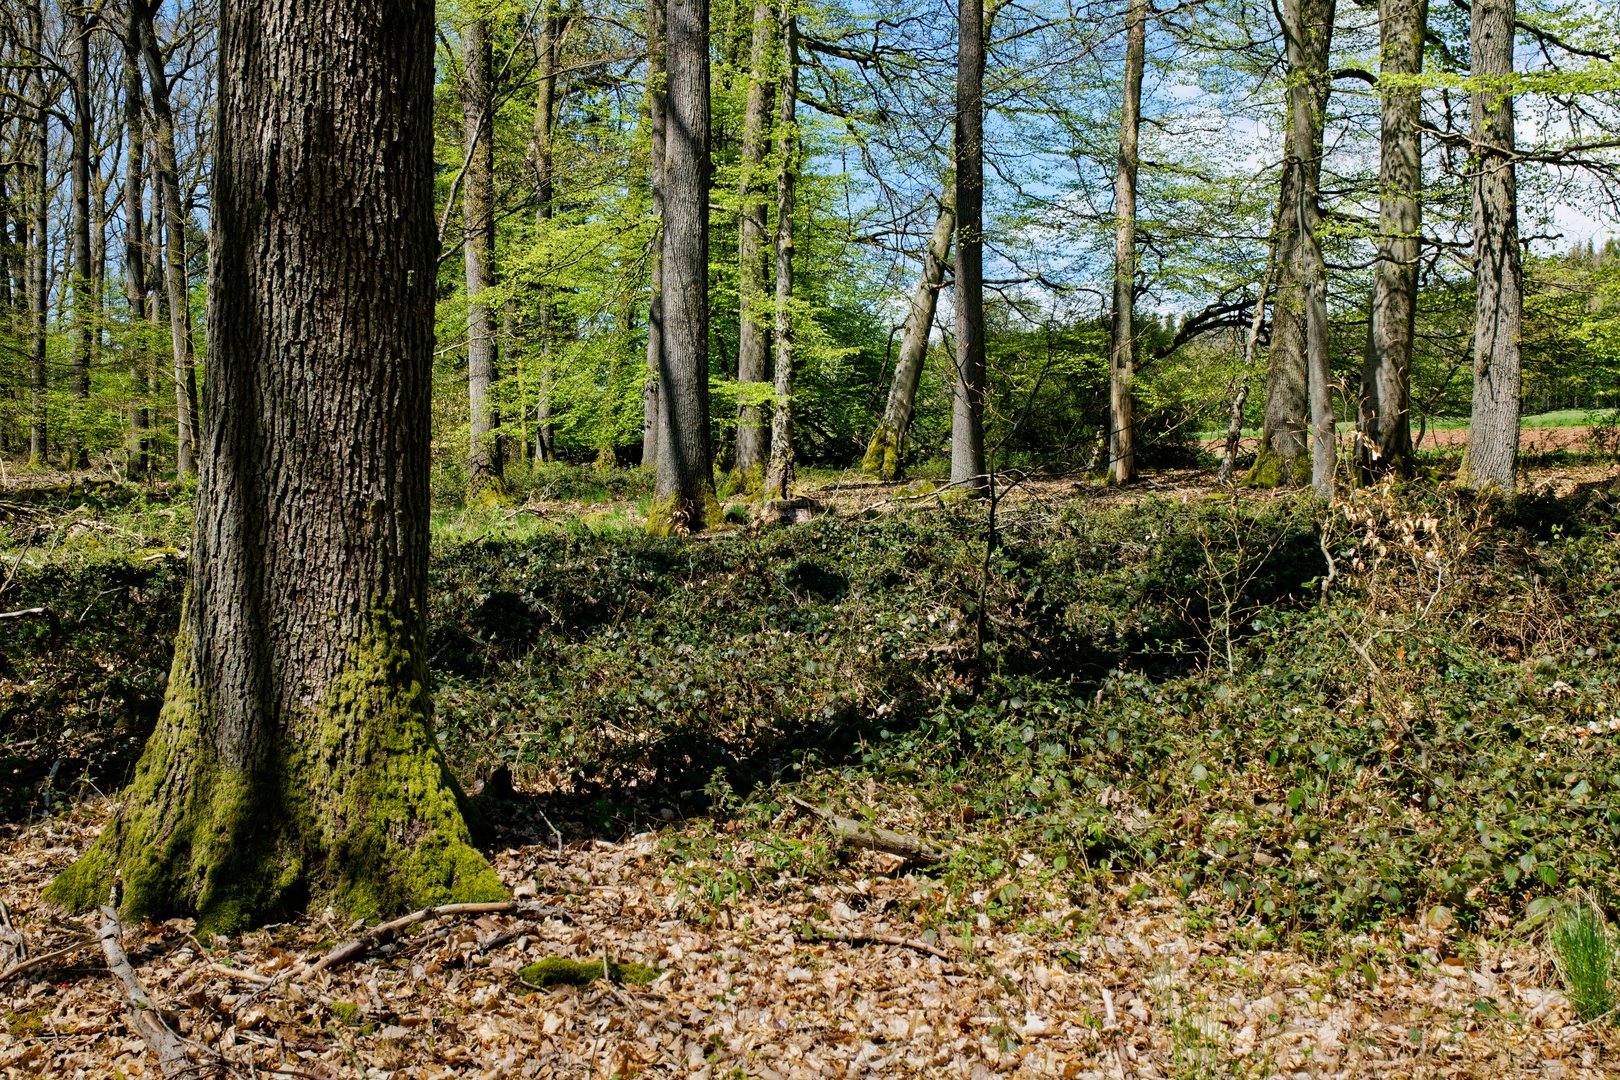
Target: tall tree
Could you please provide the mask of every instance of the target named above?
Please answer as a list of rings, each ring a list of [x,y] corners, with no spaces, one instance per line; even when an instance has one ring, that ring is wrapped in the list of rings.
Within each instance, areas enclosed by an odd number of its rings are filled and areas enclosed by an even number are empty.
[[[144,96],[140,66],[141,28],[137,4],[129,4],[122,41],[123,118],[126,131],[125,169],[123,199],[125,256],[123,272],[129,331],[128,336],[139,400],[132,413],[133,445],[132,471],[143,475],[148,469],[150,412],[146,402],[148,373],[144,328],[147,300],[145,208],[143,195],[145,174]]]
[[[986,31],[983,0],[958,0],[957,76],[955,102],[955,196],[958,230],[955,287],[956,378],[953,399],[950,481],[978,491],[986,486],[983,422],[986,376],[983,295],[983,83]]]
[[[367,0],[338,6],[301,0],[235,1],[221,6],[209,272],[208,391],[210,421],[192,550],[190,586],[162,713],[123,801],[93,847],[50,886],[49,897],[81,910],[103,902],[118,882],[126,914],[159,918],[194,914],[200,931],[229,930],[309,905],[327,904],[354,918],[447,901],[493,899],[505,892],[490,866],[473,848],[433,732],[425,658],[429,437],[435,267],[432,172],[433,7],[427,0]]]
[[[1408,475],[1412,467],[1409,394],[1418,282],[1418,262],[1422,219],[1421,92],[1412,77],[1421,73],[1427,17],[1427,0],[1379,0],[1381,59],[1380,92],[1380,221],[1367,344],[1361,380],[1356,461],[1364,477],[1385,469]]]
[[[176,137],[168,77],[155,29],[152,4],[147,0],[129,0],[140,8],[142,27],[142,48],[148,75],[149,102],[153,123],[151,148],[156,151],[161,208],[166,235],[164,271],[165,291],[170,323],[177,422],[177,475],[182,478],[195,475],[200,421],[195,364],[191,332],[185,227],[188,215],[180,186]]]
[[[1322,142],[1316,102],[1327,97],[1313,82],[1292,79],[1288,88],[1290,141],[1287,168],[1298,176],[1294,186],[1299,201],[1294,209],[1296,224],[1295,279],[1302,288],[1305,308],[1305,349],[1310,422],[1311,486],[1319,497],[1332,499],[1336,458],[1336,435],[1331,400],[1325,270],[1319,235],[1320,215],[1317,192],[1321,167]],[[1330,0],[1320,12],[1312,10],[1311,0],[1283,0],[1284,29],[1291,71],[1313,71],[1315,57],[1309,43],[1310,36],[1332,26],[1334,4]],[[1316,80],[1326,80],[1325,70]]]
[[[1520,423],[1521,372],[1519,339],[1522,309],[1522,270],[1517,218],[1513,86],[1515,0],[1474,0],[1471,11],[1471,96],[1474,258],[1476,296],[1472,406],[1468,447],[1462,473],[1465,482],[1477,487],[1493,486],[1507,494],[1514,490]]]
[[[655,232],[650,243],[651,282],[647,334],[646,368],[643,383],[642,467],[650,470],[656,470],[659,440],[660,374],[663,363],[664,339],[663,292],[663,202],[664,198],[667,107],[667,92],[665,62],[665,19],[664,0],[647,0],[646,30],[647,64],[647,101],[649,136],[649,191]]]
[[[91,159],[95,117],[90,84],[90,37],[94,22],[92,14],[80,5],[64,11],[72,110],[70,170],[72,191],[72,265],[73,317],[70,374],[72,396],[81,415],[67,428],[68,467],[88,467],[88,454],[83,439],[83,428],[89,417],[83,414],[88,397],[96,289],[92,263],[91,240]]]
[[[766,161],[770,140],[770,117],[774,85],[771,69],[777,34],[773,0],[754,0],[748,82],[740,151],[738,275],[739,311],[738,383],[756,384],[767,380],[770,327],[766,271],[766,202],[770,187]],[[770,429],[764,407],[746,397],[739,403],[735,472],[746,486],[760,481],[765,467]]]
[[[942,287],[956,225],[954,172],[946,183],[932,236],[925,250],[922,270],[909,302],[899,350],[884,413],[863,457],[862,471],[885,480],[896,480],[901,474],[905,460],[907,435],[913,413],[915,398],[933,326],[938,295]]]
[[[1312,303],[1309,263],[1301,224],[1318,213],[1323,125],[1331,84],[1329,69],[1336,0],[1292,0],[1281,9],[1286,55],[1288,98],[1283,171],[1279,189],[1278,234],[1276,238],[1278,272],[1273,310],[1261,444],[1246,483],[1265,487],[1298,482],[1310,474],[1306,456],[1310,410],[1308,363],[1309,313]]]
[[[1134,354],[1135,239],[1137,210],[1138,141],[1149,0],[1129,0],[1126,21],[1126,55],[1119,150],[1115,183],[1116,236],[1110,369],[1109,478],[1113,483],[1128,483],[1137,477],[1132,393]]]
[[[708,375],[708,283],[710,152],[710,93],[707,0],[665,0],[667,110],[663,205],[662,349],[657,377],[660,396],[656,483],[648,529],[656,533],[701,531],[721,516],[713,482]]]
[[[553,135],[557,105],[557,84],[562,44],[567,24],[567,19],[556,11],[556,3],[552,0],[540,23],[536,39],[536,101],[532,128],[531,153],[535,176],[536,223],[543,230],[554,217],[555,179]],[[539,330],[542,358],[536,416],[535,461],[549,461],[555,458],[555,442],[552,418],[552,386],[556,377],[553,362],[556,311],[548,282],[539,282]]]
[[[497,348],[495,316],[485,293],[494,283],[495,214],[494,203],[494,101],[488,21],[482,14],[471,14],[461,28],[463,72],[461,90],[465,162],[463,190],[463,253],[468,304],[467,323],[469,418],[468,490],[474,494],[501,483],[501,466],[492,396]]]
[[[786,0],[781,17],[782,35],[782,68],[777,129],[777,215],[775,241],[775,328],[774,409],[772,417],[770,456],[765,478],[764,498],[783,499],[790,497],[794,471],[793,425],[794,399],[793,269],[795,196],[799,161],[799,142],[796,113],[798,90],[797,19],[792,0]]]
[[[44,39],[43,0],[34,0],[28,10],[30,48],[35,61],[30,66],[30,82],[35,110],[32,138],[33,203],[29,250],[30,308],[30,465],[36,467],[44,465],[48,452],[48,412],[47,324],[50,270],[49,225],[50,108],[43,71]]]

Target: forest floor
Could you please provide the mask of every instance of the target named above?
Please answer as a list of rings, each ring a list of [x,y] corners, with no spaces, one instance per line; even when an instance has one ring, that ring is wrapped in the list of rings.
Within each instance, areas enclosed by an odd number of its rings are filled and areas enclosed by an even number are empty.
[[[1520,874],[1467,888],[1466,915],[1425,899],[1342,928],[1262,917],[1218,872],[1224,861],[1255,868],[1299,861],[1289,888],[1306,897],[1318,872],[1371,879],[1387,872],[1377,843],[1358,867],[1366,800],[1405,814],[1366,756],[1353,777],[1330,762],[1368,717],[1355,703],[1342,732],[1323,730],[1321,816],[1312,793],[1281,842],[1263,824],[1278,783],[1250,745],[1208,737],[1242,790],[1230,801],[1195,762],[1213,718],[1164,735],[1168,748],[1143,758],[1064,735],[1063,775],[1096,796],[1086,816],[1016,791],[1061,783],[1032,751],[1046,736],[1027,728],[1015,753],[1000,749],[1001,720],[963,713],[984,760],[933,771],[941,744],[896,733],[886,766],[871,752],[831,760],[803,783],[715,793],[707,810],[657,787],[621,791],[608,821],[599,784],[575,785],[576,764],[516,763],[517,792],[483,806],[496,832],[488,850],[504,880],[534,911],[432,918],[351,963],[311,975],[306,966],[364,929],[319,913],[230,939],[197,940],[187,920],[124,927],[123,945],[162,1017],[186,1040],[191,1076],[398,1077],[1164,1077],[1606,1077],[1620,1069],[1620,1031],[1605,1018],[1584,1022],[1562,992],[1542,928],[1526,917]],[[73,950],[0,983],[0,1077],[155,1077],[164,1074],[139,1037],[95,939],[99,916],[73,917],[39,900],[42,887],[92,841],[113,805],[94,795],[0,815],[0,916],[19,929],[32,956]],[[1079,520],[1083,552],[1130,522],[1147,558],[1173,538],[1156,532],[1184,506],[1220,514],[1208,470],[1184,469],[1124,491],[1069,477],[1030,478],[1009,495],[1010,541],[1034,546]],[[1602,724],[1615,678],[1606,666],[1581,675],[1582,638],[1544,628],[1510,646],[1478,685],[1513,682],[1556,723]],[[794,813],[781,792],[791,790],[877,825],[949,844],[953,861],[941,871],[831,844],[817,817]],[[808,495],[850,523],[937,506],[937,492],[846,478],[819,478]],[[746,549],[689,572],[694,626],[737,639],[701,596],[738,607],[730,561],[759,557]],[[650,966],[654,978],[535,987],[533,964],[551,957]],[[1588,460],[1537,466],[1530,479],[1548,499],[1573,498],[1614,481],[1613,464]],[[1186,677],[1185,693],[1212,701],[1277,694],[1269,665],[1250,687],[1216,669],[1217,638],[1205,636],[1211,664]],[[635,512],[633,498],[529,500],[526,515],[485,515],[485,525]],[[566,540],[579,566],[558,567],[559,590],[604,577],[615,538],[585,531]],[[870,669],[825,667],[865,649],[838,622],[810,623],[827,652],[805,652],[832,683],[861,681]],[[453,732],[484,704],[473,676],[449,675],[441,689],[441,721]],[[1413,638],[1368,638],[1394,712]],[[947,656],[933,686],[962,699],[960,632],[952,644],[894,645],[895,656]],[[1580,729],[1570,775],[1620,775],[1607,739]],[[1162,804],[1086,774],[1085,754],[1137,771]],[[1277,710],[1286,725],[1329,723],[1344,699],[1328,691],[1328,703]],[[805,619],[866,603],[857,580],[823,606],[800,587]],[[1116,692],[1126,745],[1173,714],[1123,715],[1132,683]],[[553,700],[608,701],[616,686],[583,680],[582,698],[519,698],[518,714]],[[1617,580],[1610,563],[1585,561],[1572,572],[1590,588]],[[818,710],[820,683],[800,673],[805,688],[776,709]],[[1307,834],[1326,859],[1349,844],[1349,866],[1287,852]],[[1445,740],[1429,733],[1423,761],[1438,774],[1447,767]],[[514,666],[494,665],[490,693],[516,696]],[[1167,836],[1194,860],[1131,852]],[[1412,816],[1416,861],[1444,862]],[[832,566],[840,532],[801,545]],[[1298,682],[1334,681],[1301,649]],[[1556,652],[1561,682],[1537,681],[1544,648]],[[1165,518],[1120,519],[1141,501],[1168,506]],[[1541,813],[1521,779],[1511,780],[1524,814]],[[1243,500],[1284,510],[1288,495],[1248,493]],[[1079,873],[1061,853],[1113,861]],[[1570,836],[1589,836],[1590,815],[1559,825]],[[88,516],[77,511],[60,518],[89,539]],[[1552,620],[1517,600],[1494,609]],[[1479,581],[1520,580],[1498,562]],[[578,638],[589,626],[565,620],[553,634]],[[1544,735],[1533,764],[1564,744]],[[1222,518],[1199,535],[1206,559]],[[1064,846],[1086,828],[1106,841]],[[1562,615],[1575,627],[1594,618],[1573,607]],[[1464,804],[1457,814],[1489,817],[1492,808]],[[1469,708],[1496,707],[1465,686]],[[671,662],[662,652],[643,661],[663,672]],[[1120,580],[1154,572],[1144,561]],[[948,570],[971,573],[978,555]]]

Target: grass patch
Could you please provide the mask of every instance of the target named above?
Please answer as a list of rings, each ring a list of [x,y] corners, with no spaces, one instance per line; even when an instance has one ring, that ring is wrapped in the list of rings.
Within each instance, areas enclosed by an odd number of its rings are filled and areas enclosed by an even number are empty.
[[[1615,945],[1603,910],[1591,893],[1581,892],[1558,906],[1553,913],[1547,931],[1547,938],[1554,964],[1567,996],[1582,1019],[1590,1021],[1609,1016],[1615,1008],[1614,981],[1616,974]]]

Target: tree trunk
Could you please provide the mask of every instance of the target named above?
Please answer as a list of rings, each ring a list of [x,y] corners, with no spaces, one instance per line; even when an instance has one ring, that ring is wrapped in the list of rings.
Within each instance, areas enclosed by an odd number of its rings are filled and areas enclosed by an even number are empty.
[[[552,11],[542,18],[536,44],[536,70],[537,90],[532,132],[532,158],[536,176],[536,222],[543,230],[553,217],[555,195],[553,136],[556,107],[556,80],[565,21]],[[555,380],[552,355],[555,341],[555,307],[551,300],[549,283],[541,282],[536,287],[539,292],[539,326],[542,361],[540,367],[536,414],[537,425],[534,457],[537,462],[555,460],[555,440],[552,419],[552,391]]]
[[[483,295],[494,282],[495,219],[493,201],[493,106],[490,45],[486,21],[475,16],[461,27],[463,62],[462,102],[467,166],[463,186],[463,248],[467,297],[468,375],[470,418],[468,472],[469,494],[475,495],[501,482],[499,452],[496,443],[494,406],[491,400],[495,371],[496,334],[494,313]]]
[[[916,395],[933,325],[938,295],[942,287],[956,225],[954,172],[946,183],[939,212],[930,242],[925,251],[921,275],[910,300],[900,348],[883,417],[869,444],[862,463],[862,471],[890,482],[898,479],[903,471],[906,454],[906,440]]]
[[[67,467],[85,469],[89,463],[83,435],[89,421],[87,413],[92,326],[92,293],[90,160],[94,115],[90,94],[89,38],[93,19],[82,9],[64,11],[65,38],[73,116],[70,162],[72,196],[72,268],[70,276],[73,298],[70,367],[70,389],[75,411],[67,430]]]
[[[1116,225],[1111,351],[1109,479],[1114,483],[1127,483],[1136,479],[1134,416],[1132,399],[1134,334],[1135,243],[1139,130],[1148,0],[1130,0],[1127,15],[1127,43],[1120,144],[1115,183]]]
[[[1409,389],[1418,283],[1418,264],[1421,224],[1421,92],[1409,79],[1421,73],[1428,0],[1380,0],[1381,75],[1396,77],[1381,93],[1380,196],[1380,233],[1369,318],[1369,332],[1361,384],[1356,460],[1363,478],[1388,470],[1407,476],[1412,471]]]
[[[749,79],[742,134],[739,193],[740,214],[738,258],[739,327],[738,384],[762,383],[768,375],[769,309],[759,310],[766,299],[766,200],[769,187],[764,167],[770,136],[770,115],[773,90],[770,69],[777,31],[771,0],[756,0],[753,4]],[[738,416],[735,473],[745,489],[759,483],[765,468],[769,434],[766,412],[762,405],[740,402]]]
[[[1303,288],[1305,304],[1305,349],[1310,418],[1311,486],[1319,498],[1332,499],[1336,458],[1336,435],[1331,401],[1324,263],[1319,241],[1320,213],[1317,200],[1322,150],[1317,102],[1327,95],[1317,84],[1295,80],[1289,87],[1290,124],[1289,168],[1299,176],[1294,188],[1300,197],[1296,207],[1296,279]],[[1283,7],[1290,70],[1311,72],[1317,58],[1308,41],[1314,34],[1330,32],[1333,16],[1332,0],[1321,11],[1308,0],[1284,0]],[[1327,79],[1325,69],[1318,80]]]
[[[153,21],[153,8],[143,0],[130,0],[141,8],[143,48],[147,69],[151,111],[154,125],[152,148],[156,151],[166,236],[165,283],[171,333],[177,424],[177,476],[181,479],[196,475],[196,450],[199,431],[195,368],[189,320],[189,288],[186,271],[185,205],[181,195],[168,81]]]
[[[797,78],[797,34],[796,15],[788,0],[781,15],[783,59],[776,144],[778,160],[775,254],[775,333],[774,410],[772,416],[770,458],[766,473],[764,495],[765,499],[789,499],[794,478],[793,427],[794,336],[792,322],[795,189],[799,164],[799,143],[796,116]]]
[[[1222,459],[1218,472],[1218,483],[1231,485],[1234,474],[1234,465],[1240,442],[1245,405],[1249,394],[1249,378],[1264,321],[1266,306],[1276,262],[1276,250],[1274,244],[1269,252],[1265,271],[1261,280],[1249,328],[1245,337],[1242,361],[1241,383],[1229,407],[1229,422]]]
[[[710,150],[708,0],[666,0],[668,103],[663,204],[663,346],[658,377],[660,391],[657,475],[648,529],[655,534],[695,532],[718,523],[721,511],[714,491],[710,423],[708,340],[708,279]]]
[[[163,710],[123,802],[92,848],[50,886],[48,897],[78,910],[92,908],[120,881],[127,916],[196,916],[198,934],[231,930],[308,907],[331,906],[347,918],[368,919],[436,903],[497,899],[505,892],[489,864],[470,846],[455,786],[434,740],[425,658],[429,441],[436,252],[432,178],[433,7],[424,0],[383,0],[379,7],[324,6],[315,14],[304,0],[267,0],[221,8],[209,277],[209,427],[192,550],[190,587]]]
[[[1262,437],[1256,460],[1244,483],[1254,486],[1275,486],[1303,482],[1309,474],[1306,456],[1310,407],[1308,364],[1309,310],[1312,304],[1301,234],[1299,208],[1303,202],[1314,216],[1319,199],[1322,126],[1331,84],[1328,74],[1335,0],[1297,0],[1284,10],[1289,105],[1284,155],[1285,165],[1280,185],[1277,244],[1278,278],[1273,312]],[[1309,144],[1311,150],[1296,169],[1297,148]]]
[[[956,157],[955,184],[958,235],[955,288],[956,377],[953,397],[951,471],[951,482],[979,492],[986,487],[983,423],[986,375],[982,261],[983,149],[983,104],[982,91],[986,30],[982,0],[958,0],[958,39],[954,145]]]
[[[663,204],[665,177],[667,98],[665,54],[664,0],[647,0],[648,112],[650,138],[649,181],[652,215],[655,231],[651,241],[651,285],[648,318],[646,366],[643,388],[642,468],[656,471],[660,433],[660,375],[664,362],[663,268]]]
[[[1519,340],[1522,298],[1522,274],[1516,199],[1514,107],[1509,85],[1513,69],[1515,0],[1474,0],[1471,18],[1472,94],[1474,270],[1476,290],[1472,408],[1468,447],[1460,478],[1474,487],[1494,487],[1507,494],[1514,490],[1520,423],[1521,374]]]
[[[135,4],[129,5],[123,39],[123,109],[127,140],[123,197],[124,229],[124,280],[128,317],[128,345],[139,401],[131,414],[133,441],[132,473],[145,476],[149,462],[150,411],[146,400],[148,372],[145,325],[147,297],[144,186],[145,168],[144,97],[140,67],[140,23]]]
[[[43,75],[36,66],[29,77],[38,111],[33,132],[34,182],[31,192],[34,200],[30,253],[30,369],[31,381],[29,462],[31,467],[44,466],[48,452],[48,416],[47,319],[50,263],[49,238],[49,130],[50,112]],[[42,0],[35,0],[28,11],[31,46],[34,56],[42,56],[44,45]]]

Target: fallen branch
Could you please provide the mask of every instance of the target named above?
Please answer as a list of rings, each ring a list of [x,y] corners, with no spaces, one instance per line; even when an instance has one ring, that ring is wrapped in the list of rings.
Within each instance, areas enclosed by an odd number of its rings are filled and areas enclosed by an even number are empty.
[[[916,950],[949,962],[954,960],[948,953],[925,941],[885,933],[865,932],[858,933],[828,930],[800,935],[803,940],[820,942],[835,941],[853,945],[885,945]]]
[[[0,983],[39,967],[43,967],[56,960],[67,957],[97,943],[96,938],[86,938],[69,946],[47,953],[20,960],[0,972]]]
[[[0,612],[0,620],[6,620],[41,615],[49,615],[49,610],[44,607],[35,607],[4,612]]]
[[[811,814],[822,820],[840,841],[854,846],[895,855],[919,864],[932,865],[945,861],[951,853],[929,841],[860,822],[817,806],[790,794],[788,800],[802,812]]]
[[[509,914],[535,916],[551,916],[566,920],[571,917],[565,909],[519,901],[452,904],[425,908],[374,927],[357,938],[335,947],[300,976],[313,975],[353,961],[395,937],[400,931],[434,918],[452,916],[496,914]]]
[[[123,994],[133,1028],[157,1057],[163,1076],[175,1076],[195,1070],[188,1058],[182,1040],[168,1025],[153,1006],[132,967],[120,943],[122,928],[115,909],[108,904],[100,909],[105,920],[97,933],[110,970],[122,982]]]

